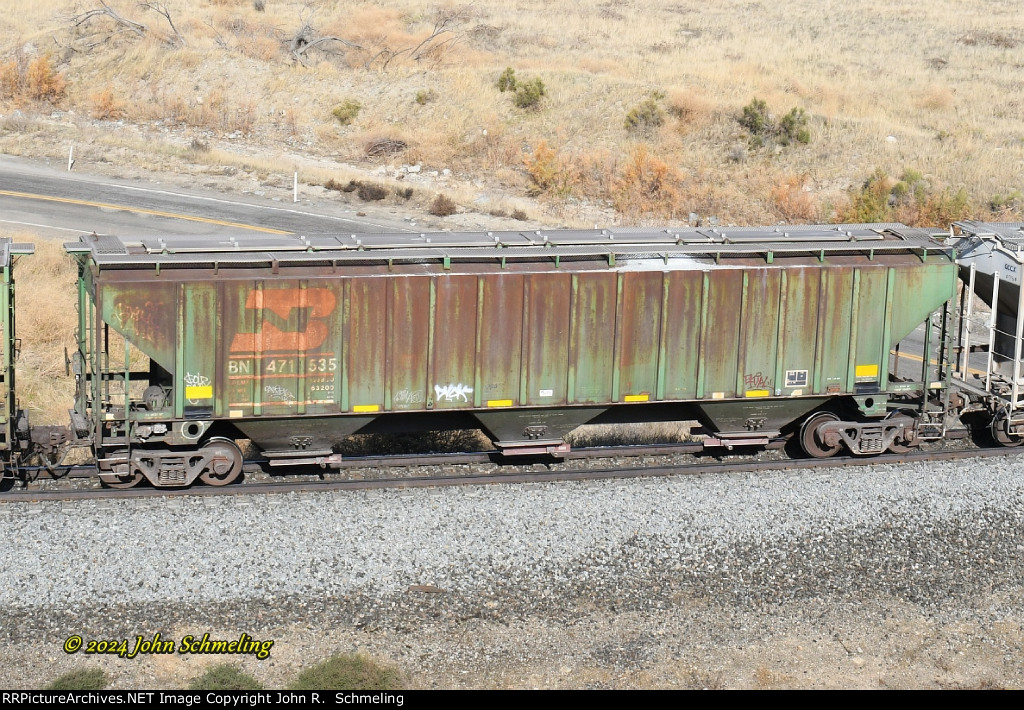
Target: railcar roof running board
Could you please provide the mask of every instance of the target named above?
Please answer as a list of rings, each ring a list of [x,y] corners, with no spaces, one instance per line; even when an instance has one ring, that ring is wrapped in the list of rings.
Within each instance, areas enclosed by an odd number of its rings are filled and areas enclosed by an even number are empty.
[[[388,261],[406,263],[435,259],[467,261],[496,259],[599,258],[670,259],[674,257],[719,257],[752,254],[811,254],[907,251],[936,252],[944,248],[935,238],[947,233],[887,224],[642,229],[634,228],[452,233],[335,234],[201,238],[186,236],[131,240],[109,235],[83,235],[79,241],[65,244],[67,253],[91,256],[92,262],[101,267],[122,266],[217,264],[227,266],[260,265],[278,261],[281,265],[320,264]]]

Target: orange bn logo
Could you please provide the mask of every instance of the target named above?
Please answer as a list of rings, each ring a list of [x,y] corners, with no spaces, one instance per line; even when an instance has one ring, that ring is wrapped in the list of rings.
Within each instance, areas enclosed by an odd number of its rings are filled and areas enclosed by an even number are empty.
[[[327,338],[329,330],[326,318],[334,312],[337,303],[335,294],[327,288],[314,288],[306,289],[292,288],[290,289],[254,290],[249,292],[246,302],[246,309],[262,311],[262,323],[257,324],[257,333],[236,333],[229,349],[233,352],[308,351],[320,347]],[[298,311],[297,328],[289,329],[292,311]]]

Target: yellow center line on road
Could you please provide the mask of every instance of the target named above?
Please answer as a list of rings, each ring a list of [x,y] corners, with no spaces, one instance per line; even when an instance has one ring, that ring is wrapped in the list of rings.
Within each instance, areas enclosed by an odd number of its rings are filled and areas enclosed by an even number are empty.
[[[32,194],[13,191],[0,190],[0,195],[95,207],[129,212],[205,223],[256,231],[273,234],[290,234],[293,232],[234,222],[193,216],[170,212],[132,207],[68,198]]]
[[[921,356],[909,353],[901,352],[898,355],[900,359],[907,358],[919,362],[923,362],[923,358]],[[968,373],[981,376],[986,375],[985,371],[975,369],[975,368],[968,367]],[[936,365],[939,363],[933,359],[928,362],[932,365]],[[890,352],[891,355],[896,355],[896,351],[892,350]]]

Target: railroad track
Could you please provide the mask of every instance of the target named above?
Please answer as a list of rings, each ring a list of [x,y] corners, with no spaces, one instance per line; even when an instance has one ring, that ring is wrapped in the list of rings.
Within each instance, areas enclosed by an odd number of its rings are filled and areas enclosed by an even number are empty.
[[[805,470],[823,467],[856,467],[934,461],[964,460],[1017,455],[1016,449],[1002,447],[923,450],[873,457],[838,456],[827,459],[797,459],[773,457],[771,451],[755,454],[735,454],[724,458],[694,455],[700,448],[699,444],[585,448],[574,451],[564,461],[497,466],[486,472],[470,470],[459,472],[453,469],[494,463],[493,452],[483,452],[392,457],[360,457],[347,460],[342,470],[310,475],[290,473],[279,477],[260,472],[235,485],[219,487],[195,485],[189,488],[163,489],[140,487],[125,489],[53,487],[53,481],[42,485],[38,482],[0,493],[0,504],[53,501],[152,498],[192,496],[200,497],[279,494],[285,493],[453,487],[458,486],[652,478],[687,475],[750,473],[775,470]],[[395,469],[405,469],[396,475]]]

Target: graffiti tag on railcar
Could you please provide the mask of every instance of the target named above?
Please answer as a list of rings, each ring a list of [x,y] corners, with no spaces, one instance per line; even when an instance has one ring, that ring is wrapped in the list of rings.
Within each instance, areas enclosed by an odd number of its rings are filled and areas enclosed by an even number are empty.
[[[288,388],[277,385],[264,385],[264,392],[268,398],[278,401],[287,402],[295,401],[295,395]]]
[[[434,388],[437,401],[453,402],[457,401],[468,402],[468,395],[473,393],[473,388],[461,383],[442,385],[435,385]]]
[[[747,389],[770,389],[772,386],[772,378],[766,377],[761,371],[754,373],[749,373],[744,375],[744,384]]]
[[[424,394],[422,391],[406,389],[402,389],[394,395],[394,403],[397,405],[408,405],[422,403],[424,402]]]
[[[114,302],[111,315],[115,328],[127,334],[134,334],[147,340],[156,341],[162,331],[156,321],[163,311],[163,304],[148,300],[140,305],[134,297],[134,293],[117,296]]]

